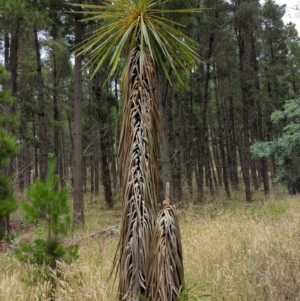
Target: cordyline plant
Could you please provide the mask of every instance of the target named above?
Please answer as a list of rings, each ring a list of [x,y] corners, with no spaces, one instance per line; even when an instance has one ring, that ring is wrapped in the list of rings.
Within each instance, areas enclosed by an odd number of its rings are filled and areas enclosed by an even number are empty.
[[[177,238],[178,245],[168,249],[169,254],[164,253],[162,257],[157,254],[150,254],[150,250],[164,250],[164,247],[150,247],[154,244],[166,243],[165,239],[172,239],[167,235],[158,241],[153,241],[153,234],[157,223],[158,191],[157,159],[160,122],[156,99],[157,84],[157,68],[161,68],[170,82],[170,70],[181,83],[178,69],[183,69],[189,72],[192,68],[196,68],[199,58],[195,50],[195,42],[175,28],[181,25],[164,17],[169,13],[189,13],[200,12],[200,9],[179,9],[171,10],[162,8],[167,1],[139,0],[113,0],[102,1],[103,5],[78,5],[84,9],[83,13],[91,16],[81,20],[100,22],[100,27],[94,31],[78,48],[77,55],[89,53],[91,59],[86,65],[92,67],[94,76],[108,59],[110,66],[109,77],[113,75],[119,64],[124,64],[122,80],[123,121],[122,125],[119,150],[120,164],[122,175],[123,203],[122,221],[118,251],[117,263],[119,270],[119,299],[124,300],[146,300],[150,301],[169,300],[177,300],[184,283],[179,226],[175,226],[171,231]],[[176,276],[161,272],[157,267],[162,261],[150,262],[150,258],[178,259],[182,262],[169,262],[172,267],[167,270],[181,274]],[[163,219],[174,217],[173,211],[167,206],[160,212],[158,221],[162,224],[162,231],[168,231],[164,226],[175,223],[164,223]],[[162,283],[169,283],[162,293],[160,277],[165,277]],[[180,252],[179,256],[170,253],[173,252]],[[177,268],[178,263],[181,267]]]

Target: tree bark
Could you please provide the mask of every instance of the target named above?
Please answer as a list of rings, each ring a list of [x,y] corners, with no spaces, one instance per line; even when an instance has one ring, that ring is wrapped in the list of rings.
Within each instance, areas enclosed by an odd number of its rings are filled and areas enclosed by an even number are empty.
[[[94,195],[95,193],[95,180],[94,163],[94,156],[90,156],[90,189],[91,195]]]
[[[83,153],[82,144],[82,69],[82,55],[75,56],[75,78],[74,101],[74,128],[73,135],[74,141],[73,164],[73,180],[74,178],[73,187],[73,225],[77,227],[84,224],[84,207],[83,192],[83,188],[82,151]],[[83,35],[83,25],[78,15],[75,15],[75,44],[78,45],[81,43]]]
[[[38,148],[36,144],[34,146],[34,175],[33,180],[35,181],[39,176],[39,171]],[[33,113],[32,116],[32,121],[33,119],[32,126],[32,132],[34,137],[38,136],[37,135],[36,126],[34,115]]]
[[[30,182],[31,164],[29,156],[29,148],[27,144],[27,140],[26,138],[28,134],[27,132],[28,130],[27,118],[26,114],[21,114],[20,133],[20,139],[21,143],[22,143],[20,152],[18,156],[18,174],[19,184],[18,182],[19,190],[22,192],[29,186]]]
[[[250,148],[249,133],[249,126],[248,119],[249,113],[248,104],[245,93],[242,80],[241,78],[242,99],[243,103],[243,111],[242,115],[243,119],[243,139],[241,147],[241,165],[243,165],[242,171],[245,187],[245,193],[246,201],[250,202],[252,200],[250,184],[250,156],[249,152]]]
[[[59,174],[61,178],[63,177],[62,170],[62,161],[60,149],[61,149],[60,145],[59,132],[60,134],[59,128],[60,114],[58,101],[59,97],[58,92],[58,80],[59,82],[57,71],[57,63],[55,51],[54,49],[52,54],[53,64],[53,90],[52,94],[53,100],[53,117],[54,121],[53,134],[53,141],[54,153],[57,160],[56,173],[57,174]]]
[[[240,85],[242,104],[243,132],[242,141],[239,143],[240,147],[240,155],[241,163],[243,178],[245,186],[245,195],[246,201],[252,201],[250,182],[250,145],[249,122],[249,105],[247,97],[247,91],[246,82],[247,84],[246,72],[244,62],[245,64],[246,48],[244,38],[244,34],[241,27],[241,23],[237,22],[235,29],[236,36],[238,44],[239,50],[239,65]]]
[[[215,86],[215,90],[216,90],[215,94],[217,110],[217,119],[219,130],[219,145],[221,156],[222,171],[224,186],[226,194],[227,199],[230,199],[231,197],[229,181],[229,178],[228,163],[226,159],[226,151],[225,153],[226,148],[225,129],[224,120],[222,117],[222,108],[220,98],[224,97],[218,90],[218,83],[217,76],[216,74],[214,78]]]
[[[84,194],[87,193],[87,168],[86,157],[83,156],[82,161],[83,178],[83,192]]]
[[[17,17],[15,31],[11,35],[11,39],[9,42],[9,36],[7,33],[5,36],[5,56],[4,58],[6,67],[10,72],[10,78],[8,84],[11,90],[11,96],[16,98],[17,94],[17,87],[18,65],[18,59],[19,39],[20,19]],[[10,234],[10,217],[8,213],[6,216],[0,218],[0,233],[5,233]],[[13,158],[11,158],[10,166],[4,170],[5,176],[12,177],[14,172],[12,164]],[[15,113],[15,105],[8,107],[4,107],[4,112],[7,114]],[[14,130],[10,128],[7,128],[8,131],[14,132]],[[8,49],[10,50],[8,53]]]
[[[40,178],[42,181],[46,181],[48,165],[48,146],[47,133],[46,124],[45,109],[44,96],[43,85],[44,85],[42,73],[42,64],[41,60],[40,47],[38,37],[37,27],[36,24],[33,24],[34,39],[35,45],[36,56],[37,68],[37,75],[38,93],[39,113],[38,111],[39,123],[39,127],[40,149],[40,157],[39,164],[40,174]]]
[[[239,188],[238,166],[237,157],[237,141],[235,119],[233,100],[233,96],[229,96],[228,101],[229,99],[229,105],[228,110],[226,104],[226,98],[222,97],[221,101],[222,113],[222,119],[223,117],[225,128],[224,126],[226,141],[227,157],[229,169],[229,173],[230,181],[231,185],[234,190],[238,190]]]
[[[117,187],[117,171],[116,160],[117,158],[115,149],[114,144],[113,129],[112,120],[111,115],[112,117],[112,110],[111,112],[112,105],[111,101],[115,101],[118,100],[114,98],[112,99],[107,99],[108,111],[108,146],[107,144],[110,169],[112,186],[113,188],[113,192],[116,193]]]
[[[4,63],[5,67],[9,70],[9,54],[10,50],[9,52],[10,44],[9,33],[6,32],[4,35]]]
[[[185,168],[186,176],[188,187],[188,193],[189,197],[192,202],[194,201],[193,194],[193,177],[194,165],[193,163],[194,145],[193,141],[194,137],[194,132],[195,124],[196,120],[194,111],[193,110],[193,92],[192,88],[193,84],[191,80],[190,88],[191,86],[190,97],[189,102],[187,102],[187,110],[189,114],[186,125],[184,129],[184,138],[187,143],[186,142],[185,155]]]
[[[209,112],[210,118],[209,122],[211,137],[212,144],[211,146],[212,150],[211,157],[211,168],[214,180],[214,183],[215,187],[222,186],[222,170],[220,154],[218,146],[218,139],[215,126],[214,123],[214,117],[210,109]],[[215,98],[219,97],[215,93]],[[215,163],[215,167],[214,169],[214,165]],[[216,172],[215,174],[215,170],[216,168]]]
[[[172,156],[173,160],[173,184],[174,202],[181,202],[183,198],[182,185],[182,164],[181,155],[182,149],[181,138],[182,122],[180,114],[180,99],[176,91],[174,94],[174,104],[173,119],[173,129],[172,133],[174,146],[174,151]]]
[[[169,139],[168,134],[169,136],[169,126],[168,121],[169,111],[167,107],[167,103],[166,103],[169,85],[164,76],[162,70],[158,70],[158,84],[159,82],[157,96],[159,114],[161,119],[162,124],[161,139],[159,145],[159,162],[158,166],[159,170],[159,191],[160,201],[164,200],[165,194],[165,188],[167,183],[169,181],[171,188],[173,184],[171,178],[171,165],[170,158]],[[171,202],[174,200],[171,198]]]
[[[256,95],[258,95],[260,91],[259,76],[259,69],[257,59],[256,47],[254,33],[252,32],[250,37],[251,49],[251,64],[254,72],[255,78],[254,86],[255,86]],[[260,159],[260,174],[261,172],[263,182],[264,190],[265,195],[268,195],[270,191],[269,187],[268,172],[267,159],[268,158],[264,157]],[[257,121],[257,130],[258,138],[261,142],[265,140],[263,129],[263,123],[262,112],[260,104],[260,100],[256,97],[255,101],[256,105]]]
[[[101,151],[100,149],[98,156],[95,156],[94,161],[94,192],[95,196],[99,196],[100,190],[99,191],[100,177],[100,171],[99,164],[102,164],[99,161],[99,156],[101,159]],[[97,139],[97,141],[98,141],[100,142],[101,141]],[[99,135],[100,137],[100,134]],[[100,143],[99,144],[100,146]]]
[[[199,162],[198,175],[199,179],[198,190],[198,202],[203,202],[204,198],[204,192],[203,188],[204,178],[204,166],[206,170],[206,177],[209,182],[210,191],[212,195],[213,193],[212,180],[209,161],[208,134],[207,113],[209,98],[209,83],[211,75],[211,69],[210,71],[211,66],[210,61],[212,55],[214,42],[214,33],[211,33],[210,36],[208,48],[208,52],[206,58],[206,63],[203,71],[204,77],[203,92],[203,96],[201,110],[201,119],[200,142]]]
[[[99,73],[94,77],[93,84],[93,89],[95,102],[97,106],[98,120],[100,140],[100,159],[101,177],[101,181],[104,188],[104,192],[105,200],[107,208],[111,209],[113,206],[112,192],[111,185],[111,175],[109,165],[109,137],[107,132],[105,128],[105,122],[107,119],[107,110],[105,113],[105,107],[107,107],[107,104],[105,100],[105,96],[102,95],[101,91]],[[96,181],[97,174],[96,164],[95,167],[95,193],[97,190],[97,179]],[[98,164],[97,168],[99,168]]]

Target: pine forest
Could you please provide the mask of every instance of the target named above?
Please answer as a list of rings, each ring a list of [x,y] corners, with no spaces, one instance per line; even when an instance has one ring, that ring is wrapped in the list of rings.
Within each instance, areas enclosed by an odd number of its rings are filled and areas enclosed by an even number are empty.
[[[284,22],[288,4],[282,5],[273,0],[102,0],[0,0],[0,300],[75,300],[194,301],[300,300],[300,204],[298,198],[300,191],[300,38],[295,24]],[[290,8],[298,13],[298,5]]]

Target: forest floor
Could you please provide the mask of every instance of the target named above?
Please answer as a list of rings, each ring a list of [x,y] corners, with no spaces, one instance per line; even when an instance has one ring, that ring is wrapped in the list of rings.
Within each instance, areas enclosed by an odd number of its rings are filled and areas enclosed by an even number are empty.
[[[181,229],[186,283],[190,290],[190,300],[213,301],[269,301],[300,300],[300,203],[299,196],[289,196],[276,190],[268,199],[258,195],[253,203],[244,203],[239,195],[226,202],[216,200],[212,203],[196,206],[188,203],[182,208],[176,209]],[[105,210],[103,203],[88,200],[86,208],[84,229],[78,230],[66,239],[65,244],[79,243],[79,258],[71,264],[59,263],[57,269],[51,272],[56,284],[56,300],[65,301],[111,301],[116,300],[116,283],[109,277],[118,240],[117,226],[121,218],[121,206],[118,202],[114,210]],[[24,301],[47,300],[50,283],[37,277],[35,266],[18,262],[10,253],[1,251],[0,256],[0,301]],[[30,241],[35,235],[37,228],[33,225],[27,225],[22,221],[22,217],[18,211],[12,217],[13,228],[20,241]]]

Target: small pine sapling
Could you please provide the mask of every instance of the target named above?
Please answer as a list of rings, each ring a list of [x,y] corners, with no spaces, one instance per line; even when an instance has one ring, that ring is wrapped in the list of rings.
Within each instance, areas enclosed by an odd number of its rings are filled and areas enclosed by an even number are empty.
[[[51,268],[56,268],[56,262],[59,260],[69,262],[78,257],[78,245],[74,244],[66,247],[62,244],[63,237],[66,236],[71,228],[70,211],[68,203],[68,193],[66,188],[58,189],[59,176],[55,174],[56,160],[54,154],[49,154],[49,166],[47,178],[45,182],[38,179],[30,185],[26,192],[29,202],[22,203],[22,208],[25,214],[25,218],[26,222],[39,222],[42,230],[32,244],[21,242],[15,252],[17,258],[22,261],[40,265],[45,265]],[[40,214],[42,208],[45,209],[45,216]]]

